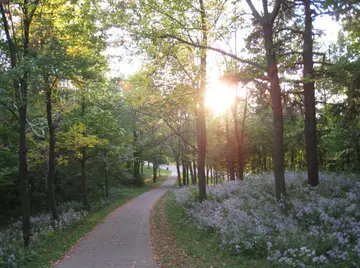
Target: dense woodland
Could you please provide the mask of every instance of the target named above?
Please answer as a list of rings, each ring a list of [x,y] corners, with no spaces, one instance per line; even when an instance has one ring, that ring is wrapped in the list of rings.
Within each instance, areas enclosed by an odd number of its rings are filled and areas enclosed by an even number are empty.
[[[22,234],[25,246],[29,246],[32,238],[31,216],[49,211],[54,229],[59,218],[59,206],[70,201],[80,202],[83,209],[90,209],[93,201],[109,197],[109,187],[140,187],[144,184],[143,167],[145,161],[153,163],[153,180],[157,180],[158,166],[170,162],[177,163],[178,185],[198,185],[198,201],[207,199],[206,186],[228,180],[246,180],[246,175],[271,171],[274,175],[274,197],[286,207],[287,198],[285,170],[308,170],[303,178],[312,187],[319,185],[319,171],[358,173],[360,166],[359,119],[360,61],[358,54],[360,43],[360,7],[357,1],[319,0],[229,1],[225,0],[171,1],[24,0],[20,1],[1,1],[0,49],[0,226],[6,226],[21,217]],[[210,82],[218,79],[221,90],[237,90],[231,104],[220,113],[205,103]],[[316,29],[316,21],[321,18],[336,21],[340,29],[337,40],[325,44],[321,38],[327,33]],[[141,63],[141,68],[128,77],[113,71],[115,65],[129,57]],[[110,51],[121,51],[114,56]]]

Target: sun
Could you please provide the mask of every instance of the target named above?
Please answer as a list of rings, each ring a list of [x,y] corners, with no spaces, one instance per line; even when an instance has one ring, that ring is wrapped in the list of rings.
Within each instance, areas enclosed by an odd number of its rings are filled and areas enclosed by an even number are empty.
[[[206,91],[205,100],[205,106],[210,109],[215,113],[217,114],[221,114],[228,110],[234,102],[236,94],[236,88],[234,87],[230,87],[227,85],[221,82],[221,81],[216,80],[208,84]]]

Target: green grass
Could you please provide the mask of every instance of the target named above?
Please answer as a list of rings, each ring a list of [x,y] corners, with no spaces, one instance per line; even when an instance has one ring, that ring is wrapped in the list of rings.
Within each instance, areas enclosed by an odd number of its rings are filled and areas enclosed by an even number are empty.
[[[32,260],[22,267],[37,268],[42,267],[46,267],[50,264],[61,258],[68,249],[75,245],[78,240],[90,231],[108,215],[117,208],[133,198],[140,195],[145,192],[157,187],[160,186],[167,177],[163,177],[155,183],[151,182],[146,182],[144,187],[140,188],[124,188],[112,189],[112,195],[109,204],[105,207],[103,207],[95,211],[91,211],[82,221],[71,226],[71,228],[64,230],[50,233],[41,237],[39,245],[31,248],[36,252],[36,259]]]
[[[222,267],[246,268],[253,267],[259,268],[266,267],[274,267],[265,260],[254,260],[244,257],[237,256],[226,250],[220,248],[221,242],[220,237],[217,233],[209,231],[197,229],[196,227],[190,225],[186,222],[187,216],[184,208],[177,204],[172,193],[168,193],[166,199],[166,212],[168,219],[168,223],[171,229],[171,233],[174,237],[179,248],[185,251],[187,255],[191,258],[190,262],[197,267],[215,267],[213,268]]]
[[[151,165],[148,169],[148,166],[146,165],[144,165],[144,176],[145,180],[147,178],[152,178],[153,174],[153,169]],[[171,176],[171,171],[169,171],[165,169],[160,169],[160,172],[161,176]]]

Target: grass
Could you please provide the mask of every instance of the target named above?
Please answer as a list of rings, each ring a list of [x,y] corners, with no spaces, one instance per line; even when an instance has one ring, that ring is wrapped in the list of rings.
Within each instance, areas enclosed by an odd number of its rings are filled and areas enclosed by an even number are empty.
[[[227,250],[219,247],[221,244],[220,237],[217,233],[205,230],[202,230],[188,224],[186,220],[187,216],[184,208],[177,204],[172,193],[167,193],[165,206],[168,223],[170,227],[171,234],[174,238],[179,249],[184,251],[190,258],[189,263],[190,261],[192,267],[227,267],[242,268],[255,267],[259,268],[264,267],[274,267],[265,260],[251,260],[245,257],[236,256]]]
[[[166,177],[161,177],[155,184],[151,180],[145,182],[145,186],[141,188],[122,188],[112,189],[112,195],[109,204],[105,207],[89,212],[85,219],[80,222],[73,225],[68,229],[50,233],[41,237],[41,242],[38,247],[32,248],[37,254],[36,259],[32,260],[26,264],[26,267],[32,268],[47,267],[62,257],[71,247],[75,245],[78,240],[90,231],[107,216],[113,212],[116,209],[131,199],[142,194],[143,193],[159,186],[165,181]]]
[[[144,177],[145,179],[150,178],[152,178],[153,174],[153,170],[152,166],[148,167],[147,165],[144,165]],[[165,169],[160,169],[160,172],[161,176],[171,176],[171,171],[169,171]]]

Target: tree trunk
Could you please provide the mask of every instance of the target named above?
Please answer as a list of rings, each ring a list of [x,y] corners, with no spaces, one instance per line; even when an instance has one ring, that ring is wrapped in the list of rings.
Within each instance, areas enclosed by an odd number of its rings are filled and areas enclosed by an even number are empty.
[[[243,180],[243,176],[242,157],[242,147],[239,129],[237,115],[237,109],[238,99],[236,98],[234,102],[233,109],[234,128],[234,132],[236,141],[237,149],[237,172],[238,178],[239,180]]]
[[[142,160],[141,165],[141,174],[143,177],[144,173],[144,163]]]
[[[105,194],[106,198],[109,198],[109,186],[108,171],[107,166],[105,166]]]
[[[207,50],[202,48],[201,51],[200,74],[200,84],[198,118],[197,122],[198,126],[197,128],[198,132],[198,159],[199,193],[199,198],[200,202],[206,199],[206,191],[205,168],[206,146],[206,134],[205,111],[205,104],[204,106],[205,98],[206,85],[207,63]],[[199,0],[200,6],[200,10],[202,33],[202,45],[207,46],[207,21],[203,0]]]
[[[20,147],[19,148],[19,175],[20,179],[21,199],[22,220],[22,224],[24,243],[25,246],[29,246],[31,233],[30,232],[30,202],[28,180],[28,175],[27,152],[28,152],[26,136],[27,122],[28,84],[27,82],[28,78],[28,74],[26,72],[21,80],[20,78],[21,85],[20,86],[21,90],[19,108],[20,133],[19,138]],[[30,24],[26,19],[24,22],[24,30],[25,34],[24,41],[24,57],[27,58],[28,50],[29,30]]]
[[[133,168],[134,182],[135,186],[142,186],[143,184],[142,177],[141,179],[140,172],[140,165],[139,154],[136,150],[136,146],[138,138],[136,130],[133,131],[134,142],[135,146],[133,154],[134,159],[133,162]]]
[[[83,149],[83,153],[82,151],[83,156],[81,159],[81,179],[82,183],[83,201],[84,207],[88,209],[89,208],[89,204],[87,192],[87,185],[86,168],[86,149]]]
[[[233,150],[233,146],[231,142],[231,140],[229,128],[229,116],[227,116],[226,123],[226,132],[227,150],[227,154],[229,178],[231,180],[235,180],[235,172],[234,161]]]
[[[83,199],[83,203],[85,208],[89,209],[89,204],[87,192],[87,184],[86,169],[87,151],[85,147],[80,150],[82,150],[81,167],[81,179],[82,185]],[[86,105],[85,100],[85,96],[83,93],[82,97],[81,108],[81,115],[83,120],[85,120]],[[88,134],[85,132],[82,134],[85,136]]]
[[[244,178],[244,168],[245,164],[244,149],[245,129],[245,125],[247,112],[247,104],[248,98],[247,93],[246,91],[246,95],[244,103],[243,113],[242,118],[240,123],[239,136],[239,140],[240,146],[238,150],[239,158],[239,169],[240,179],[243,180]]]
[[[21,195],[22,224],[24,243],[25,246],[29,246],[31,233],[30,232],[30,199],[29,194],[28,175],[27,152],[28,152],[26,136],[27,124],[28,85],[27,81],[28,79],[28,75],[26,72],[21,80],[20,78],[20,86],[21,94],[20,92],[19,114],[20,127],[19,144],[19,171]],[[29,23],[26,19],[24,22],[24,29],[25,33],[24,42],[24,57],[27,57],[28,51],[29,29],[30,26]]]
[[[154,162],[153,164],[153,181],[154,183],[157,182],[157,166]]]
[[[27,142],[26,138],[27,124],[28,86],[28,74],[26,70],[22,78],[13,78],[14,91],[18,107],[19,119],[19,187],[21,204],[22,228],[24,243],[25,248],[29,245],[31,233],[30,232],[30,203],[28,179],[27,150]],[[10,35],[9,24],[6,16],[3,2],[0,2],[0,10],[2,17],[2,21],[7,43],[9,48],[11,67],[13,69],[17,67],[17,44],[15,44]],[[24,59],[28,59],[29,41],[29,33],[32,17],[29,16],[27,0],[25,2],[22,10],[24,18],[22,26],[23,26],[23,55]],[[32,8],[36,8],[36,6]]]
[[[178,185],[179,187],[183,186],[181,184],[181,179],[180,164],[179,159],[176,159],[176,163],[177,175]]]
[[[209,168],[207,165],[206,170],[206,182],[208,186],[209,183]]]
[[[190,160],[188,165],[189,165],[191,179],[192,185],[195,185],[196,183],[194,172],[193,166],[191,161]]]
[[[303,76],[304,82],[303,86],[304,90],[305,114],[305,127],[306,149],[306,153],[308,177],[308,183],[312,186],[316,186],[319,184],[318,171],[317,144],[316,118],[315,97],[314,75],[313,62],[313,50],[312,23],[311,0],[304,0],[305,18],[304,46],[303,49]]]
[[[136,158],[134,160],[134,184],[137,186],[142,186],[143,184],[143,183],[140,173],[140,161]],[[134,153],[134,157],[138,157],[137,156],[137,154],[135,151]]]
[[[186,185],[186,176],[187,172],[184,158],[182,162],[182,166],[183,180],[183,185]]]
[[[19,139],[20,144],[19,145],[19,182],[21,198],[22,223],[22,228],[24,241],[24,245],[27,247],[30,242],[30,200],[29,195],[28,176],[27,153],[26,129],[27,109],[27,105],[25,102],[19,109],[20,132]]]
[[[54,184],[56,169],[56,161],[55,148],[56,144],[55,133],[55,128],[52,119],[52,89],[50,88],[48,78],[44,76],[44,81],[47,87],[46,94],[47,97],[46,104],[47,120],[49,132],[49,149],[48,170],[47,189],[48,193],[48,197],[49,205],[51,210],[53,221],[58,220],[58,216],[57,211],[55,193],[54,188]]]
[[[274,146],[273,151],[275,183],[276,189],[276,197],[278,201],[283,197],[285,197],[285,189],[284,166],[284,159],[283,136],[283,117],[281,97],[281,90],[279,82],[277,63],[276,55],[274,46],[273,41],[273,32],[272,25],[266,24],[263,26],[264,34],[267,63],[267,69],[268,77],[270,84],[271,100],[272,104],[273,120],[273,126]]]
[[[198,183],[197,182],[197,169],[196,160],[193,160],[193,168],[194,180],[194,184]]]
[[[190,175],[189,177],[190,170],[188,165],[186,165],[186,185],[190,185],[190,177],[189,179]]]
[[[57,175],[57,172],[55,172],[54,182],[54,186],[55,188],[54,190],[55,194],[55,198],[56,204],[58,207],[59,203],[59,199],[58,196],[61,194],[59,182],[59,179]]]

